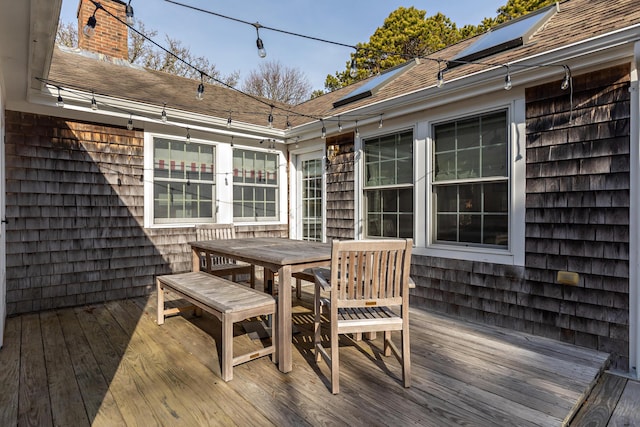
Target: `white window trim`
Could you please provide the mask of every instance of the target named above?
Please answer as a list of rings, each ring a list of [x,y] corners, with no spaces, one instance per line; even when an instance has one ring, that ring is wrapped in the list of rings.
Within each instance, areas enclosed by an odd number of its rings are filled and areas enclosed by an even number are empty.
[[[512,265],[524,266],[525,226],[525,101],[523,97],[509,101],[496,102],[490,105],[474,106],[429,115],[429,120],[418,123],[415,145],[417,175],[416,182],[416,242],[415,254],[428,256]],[[505,250],[477,247],[463,247],[432,242],[433,215],[432,217],[433,202],[431,197],[432,175],[429,171],[431,164],[433,141],[433,126],[443,122],[491,112],[506,108],[509,122],[510,193],[509,248]],[[522,157],[516,161],[518,153]],[[424,211],[418,207],[424,206]]]
[[[216,173],[216,191],[215,195],[216,201],[216,223],[233,223],[237,225],[279,225],[287,223],[287,165],[286,158],[281,151],[277,151],[278,161],[279,185],[278,184],[279,209],[277,221],[233,222],[233,163],[232,158],[233,148],[253,151],[265,152],[274,151],[263,148],[236,144],[232,148],[229,143],[217,141],[214,136],[211,140],[197,139],[192,137],[191,140],[195,143],[212,145],[216,147],[215,163]],[[195,222],[160,224],[155,224],[153,217],[153,176],[154,168],[153,159],[154,151],[153,146],[154,138],[164,138],[178,140],[185,139],[181,136],[149,132],[145,132],[144,139],[144,170],[143,174],[144,186],[144,228],[176,228],[193,227]]]

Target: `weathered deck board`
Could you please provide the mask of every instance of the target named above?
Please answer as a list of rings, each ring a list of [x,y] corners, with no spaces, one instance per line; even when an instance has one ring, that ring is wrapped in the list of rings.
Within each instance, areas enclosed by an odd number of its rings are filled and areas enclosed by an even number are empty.
[[[628,381],[627,384],[609,421],[609,426],[614,427],[631,426],[640,424],[640,383]]]
[[[18,417],[18,404],[20,385],[20,374],[19,370],[21,354],[20,350],[22,317],[8,318],[5,325],[4,338],[4,345],[0,351],[0,384],[2,384],[3,392],[0,392],[0,425],[4,426],[15,425]]]
[[[67,344],[63,335],[61,326],[56,312],[47,311],[40,313],[40,321],[42,333],[44,353],[47,372],[49,392],[54,425],[60,426],[83,425],[88,423],[87,415],[71,361]],[[69,342],[70,346],[74,346],[74,342]]]
[[[329,391],[327,366],[314,361],[311,338],[313,318],[304,299],[295,303],[292,319],[299,332],[293,335],[293,371],[284,375],[268,357],[234,367],[234,379],[227,383],[221,380],[218,354],[219,322],[211,316],[193,317],[186,313],[168,319],[162,327],[156,325],[155,297],[127,300],[8,319],[5,348],[0,351],[0,379],[10,387],[0,389],[0,420],[3,425],[52,425],[64,419],[82,425],[74,396],[82,396],[87,425],[343,425],[508,426],[563,425],[606,363],[606,355],[549,340],[448,318],[418,310],[411,310],[412,388],[402,388],[400,366],[394,357],[382,357],[382,339],[355,341],[343,337],[340,352],[341,393],[334,396]],[[249,338],[240,324],[235,325],[234,345],[239,352],[262,344]],[[637,404],[637,393],[629,395],[619,412],[621,421]],[[72,399],[63,404],[64,395]]]
[[[39,426],[44,427],[53,425],[46,368],[42,339],[40,319],[39,314],[30,314],[22,317],[21,353],[19,398],[18,407],[18,425],[23,426]]]

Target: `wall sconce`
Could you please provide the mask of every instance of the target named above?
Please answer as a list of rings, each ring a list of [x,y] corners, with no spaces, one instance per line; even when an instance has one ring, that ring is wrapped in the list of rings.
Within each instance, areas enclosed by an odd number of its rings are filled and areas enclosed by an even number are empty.
[[[340,153],[340,146],[336,144],[332,144],[332,145],[327,146],[326,160],[327,162],[326,167],[328,168],[329,166]]]

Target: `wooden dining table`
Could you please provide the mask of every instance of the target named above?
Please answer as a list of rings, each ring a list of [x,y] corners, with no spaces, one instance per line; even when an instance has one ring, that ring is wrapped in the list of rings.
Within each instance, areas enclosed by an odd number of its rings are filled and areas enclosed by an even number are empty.
[[[255,238],[245,238],[210,240],[190,242],[193,256],[193,271],[200,271],[200,256],[205,253],[211,255],[224,257],[263,267],[269,272],[278,273],[278,292],[276,324],[276,358],[280,372],[290,372],[292,368],[292,305],[291,296],[292,274],[314,267],[329,266],[331,259],[331,245],[327,243],[314,242],[272,237],[259,237]]]

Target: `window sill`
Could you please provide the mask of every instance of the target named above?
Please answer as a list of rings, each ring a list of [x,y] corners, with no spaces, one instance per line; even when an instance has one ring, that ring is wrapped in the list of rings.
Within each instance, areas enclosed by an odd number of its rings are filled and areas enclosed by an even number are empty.
[[[464,247],[440,245],[433,245],[428,247],[416,247],[412,250],[414,255],[472,261],[509,265],[516,265],[516,257],[512,252],[505,250],[471,247]]]

